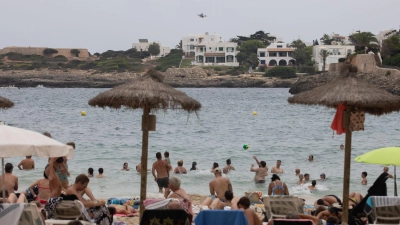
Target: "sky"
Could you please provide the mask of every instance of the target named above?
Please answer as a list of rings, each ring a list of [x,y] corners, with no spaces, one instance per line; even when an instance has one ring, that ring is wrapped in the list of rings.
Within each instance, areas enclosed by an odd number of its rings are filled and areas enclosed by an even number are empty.
[[[306,42],[321,38],[324,33],[330,34],[334,32],[346,36],[356,30],[369,31],[376,34],[383,30],[400,28],[400,0],[336,0],[332,1],[322,0],[288,0],[282,1],[260,0],[112,0],[0,0],[0,48],[8,46],[21,46],[63,48],[86,48],[92,53],[110,50],[127,50],[140,39],[147,39],[151,42],[158,41],[164,46],[175,47],[183,36],[190,34],[202,34],[206,32],[221,35],[223,41],[239,35],[249,35],[260,30],[282,37],[284,42],[290,42],[298,38]],[[203,12],[207,17],[201,19],[198,15]]]

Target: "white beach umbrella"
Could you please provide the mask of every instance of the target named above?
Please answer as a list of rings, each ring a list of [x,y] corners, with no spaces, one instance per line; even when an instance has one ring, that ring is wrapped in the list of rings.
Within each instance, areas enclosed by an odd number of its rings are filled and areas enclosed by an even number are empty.
[[[32,131],[0,124],[0,157],[2,160],[2,178],[3,202],[5,197],[4,165],[4,158],[15,157],[27,156],[46,157],[56,157],[67,156],[68,159],[73,158],[73,147],[59,142],[53,139],[39,133]]]

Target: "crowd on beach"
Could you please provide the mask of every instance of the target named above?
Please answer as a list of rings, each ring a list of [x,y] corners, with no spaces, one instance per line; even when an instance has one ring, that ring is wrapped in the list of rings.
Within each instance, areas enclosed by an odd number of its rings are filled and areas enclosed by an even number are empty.
[[[87,174],[79,174],[72,185],[68,183],[69,171],[66,157],[58,157],[50,158],[43,172],[43,177],[35,181],[23,192],[15,193],[18,189],[18,177],[13,174],[14,166],[10,163],[5,164],[5,195],[8,203],[35,202],[42,213],[43,219],[51,219],[56,204],[63,200],[79,200],[87,210],[88,216],[98,224],[112,224],[114,214],[137,215],[138,211],[133,206],[134,202],[129,200],[122,205],[114,204],[106,205],[105,201],[96,199],[88,185],[90,181],[89,177],[104,178],[104,168],[99,168],[96,177],[93,168],[89,168]],[[243,210],[249,224],[261,224],[262,222],[250,207],[251,203],[262,203],[262,194],[258,193],[245,196],[238,194],[234,195],[233,186],[228,176],[223,176],[236,169],[228,158],[224,167],[220,167],[218,163],[214,162],[210,170],[214,177],[209,183],[210,195],[205,198],[199,207],[204,210],[220,210],[239,209]],[[161,152],[157,152],[155,161],[149,170],[158,186],[159,190],[165,198],[172,198],[180,200],[179,204],[172,202],[165,207],[169,209],[181,208],[186,211],[191,222],[195,215],[192,210],[191,196],[184,190],[181,179],[170,174],[187,174],[188,170],[183,165],[183,160],[178,160],[176,168],[172,167],[168,152],[164,152],[164,160]],[[276,165],[271,168],[271,180],[268,185],[266,179],[269,169],[265,161],[260,160],[254,155],[255,164],[250,164],[250,171],[255,173],[254,178],[255,184],[268,186],[268,195],[272,196],[289,195],[289,189],[279,176],[285,172],[281,166],[281,160],[277,160]],[[297,217],[311,219],[315,221],[322,219],[329,221],[337,221],[333,224],[341,223],[340,213],[326,207],[344,204],[339,197],[332,195],[327,195],[314,202],[314,210],[310,210],[305,214],[297,215]],[[364,196],[357,192],[351,192],[349,196],[349,207],[356,207],[364,200]],[[19,169],[29,170],[37,168],[31,156],[28,156],[17,165]],[[303,175],[297,167],[293,174],[298,177],[297,185],[302,185],[311,181],[308,173]],[[388,171],[388,167],[384,167],[381,177],[394,178]],[[367,172],[363,171],[361,175],[363,185],[367,185]],[[311,192],[316,189],[316,180],[312,180],[308,188]],[[198,170],[197,163],[193,162],[189,171]],[[129,171],[128,163],[124,162],[121,171]],[[142,166],[140,162],[136,167],[136,172],[141,172]],[[75,142],[67,142],[71,147],[75,149]],[[325,180],[326,176],[323,172],[320,176],[320,180]],[[307,161],[313,161],[314,157],[310,155]],[[49,133],[43,134],[51,138]],[[0,186],[2,186],[2,179],[0,179]],[[291,218],[295,216],[289,213]],[[377,180],[373,186],[377,185]]]
[[[255,199],[251,195],[239,197],[234,196],[233,186],[228,177],[223,175],[235,170],[230,159],[226,159],[226,167],[221,168],[217,162],[214,162],[210,170],[214,175],[214,179],[209,182],[210,195],[204,199],[200,207],[207,210],[239,209],[243,210],[250,225],[255,224],[261,224],[262,222],[255,214],[253,209],[249,208],[251,203],[262,203],[262,194],[256,192]],[[173,169],[170,161],[168,152],[164,152],[164,160],[161,153],[157,151],[156,156],[156,161],[153,163],[151,171],[155,181],[159,188],[159,192],[163,193],[165,198],[178,198],[185,204],[188,214],[192,214],[190,197],[181,186],[181,181],[178,177],[170,176],[171,172],[175,174],[187,174],[187,169],[183,167],[183,161],[179,160],[175,169]],[[348,204],[351,209],[357,207],[361,202],[366,201],[363,195],[357,192],[350,192],[348,203],[344,203],[338,196],[332,195],[327,195],[319,199],[313,203],[313,209],[308,210],[306,214],[297,214],[294,217],[292,212],[288,213],[288,218],[301,218],[310,219],[318,224],[319,220],[323,219],[332,224],[341,224],[341,213],[339,209],[344,204]],[[271,168],[271,180],[268,185],[268,196],[274,196],[289,195],[289,187],[280,179],[279,174],[283,174],[284,170],[281,166],[281,160],[277,160],[276,165]],[[255,184],[267,184],[266,177],[269,169],[265,161],[259,161],[257,157],[253,156],[257,166],[250,164],[250,171],[255,173],[254,180]],[[376,195],[381,195],[386,188],[385,180],[394,177],[388,173],[388,167],[384,167],[384,171],[371,187],[368,193],[372,195],[378,192],[383,192]],[[301,174],[300,169],[296,167],[294,175],[298,177],[297,185],[302,185],[311,181],[309,173]],[[361,172],[361,183],[367,186],[367,172]],[[308,188],[311,192],[317,188],[316,185],[317,180],[312,180]],[[197,163],[193,161],[191,170],[197,170]],[[326,175],[321,172],[320,177],[321,182],[326,179]],[[314,156],[310,155],[308,161],[313,162]],[[140,164],[136,170],[140,171]],[[304,206],[306,201],[302,199]]]

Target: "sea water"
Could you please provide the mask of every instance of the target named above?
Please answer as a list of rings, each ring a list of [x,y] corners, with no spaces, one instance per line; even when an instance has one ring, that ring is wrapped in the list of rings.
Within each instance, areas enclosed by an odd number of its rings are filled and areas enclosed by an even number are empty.
[[[289,89],[261,89],[257,88],[239,89],[210,88],[194,89],[179,89],[200,102],[203,106],[197,117],[194,113],[189,115],[185,112],[169,110],[158,112],[156,130],[149,134],[149,169],[156,158],[155,153],[169,151],[172,167],[177,166],[177,161],[183,159],[185,168],[189,170],[193,161],[197,161],[198,171],[190,171],[184,175],[174,175],[182,179],[182,187],[190,194],[209,194],[209,182],[215,177],[210,171],[213,162],[218,162],[221,167],[225,166],[226,159],[230,158],[236,170],[226,175],[231,180],[235,196],[241,196],[247,191],[260,191],[267,194],[267,186],[253,184],[254,173],[250,171],[250,165],[255,163],[253,156],[265,161],[271,170],[277,160],[282,160],[283,173],[280,179],[288,185],[290,194],[302,196],[310,201],[327,194],[342,196],[344,152],[338,147],[344,143],[344,135],[333,135],[330,126],[336,110],[318,106],[291,105],[287,101]],[[12,89],[4,88],[0,90],[0,96],[7,97],[16,104],[13,108],[0,111],[0,119],[9,125],[41,132],[49,132],[55,139],[64,143],[71,141],[76,143],[75,158],[68,161],[70,173],[69,184],[73,183],[76,176],[87,171],[89,167],[94,168],[96,176],[98,168],[104,168],[105,179],[91,178],[89,186],[97,198],[136,196],[140,195],[140,177],[134,167],[140,162],[142,141],[141,122],[142,110],[121,109],[117,110],[95,108],[88,105],[88,100],[107,89],[83,89],[33,88]],[[365,122],[365,131],[352,133],[351,176],[350,190],[366,194],[368,188],[382,171],[383,166],[365,164],[354,162],[355,157],[376,148],[399,145],[400,141],[399,134],[400,124],[398,112],[378,117],[367,115]],[[24,157],[6,158],[6,161],[14,164],[14,172],[19,178],[19,191],[23,191],[36,180],[42,178],[47,159],[34,157],[36,169],[31,171],[20,171],[16,166]],[[302,174],[309,173],[311,180],[317,179],[317,189],[311,193],[306,187],[311,184],[296,186],[295,168],[300,168]],[[148,172],[147,187],[148,195],[154,195],[159,191],[152,174]],[[361,174],[364,170],[368,172],[368,186],[361,185]],[[387,181],[389,194],[393,194],[393,178]],[[121,171],[124,162],[128,162],[130,171]],[[321,173],[326,173],[326,181],[318,180]],[[309,154],[314,156],[314,162],[307,161]],[[248,150],[243,149],[244,144],[250,145]],[[81,116],[81,111],[86,111],[86,116]],[[255,110],[258,115],[252,115]],[[393,173],[392,166],[389,172]]]

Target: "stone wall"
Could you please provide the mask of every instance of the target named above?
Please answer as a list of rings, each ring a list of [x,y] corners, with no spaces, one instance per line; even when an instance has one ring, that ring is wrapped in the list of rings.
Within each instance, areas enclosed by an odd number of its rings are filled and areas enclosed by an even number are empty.
[[[374,74],[378,76],[385,76],[389,75],[400,76],[400,70],[390,68],[386,68],[378,67],[377,64],[376,60],[374,55],[370,54],[359,54],[354,56],[351,63],[357,66],[358,68],[358,72],[361,73],[367,73]],[[389,70],[389,74],[387,73]]]
[[[12,46],[14,47],[6,47],[2,49],[0,49],[0,54],[5,54],[11,52],[19,53],[25,55],[34,55],[34,54],[38,55],[45,56],[42,51],[48,47],[18,47]],[[79,57],[75,57],[77,56],[70,53],[70,51],[75,48],[55,48],[58,52],[57,54],[53,54],[52,57],[59,56],[57,55],[62,55],[66,57],[67,59],[71,60],[75,58],[82,60],[89,58],[89,53],[87,49],[77,48],[80,52]]]
[[[194,67],[192,68],[170,68],[166,70],[165,74],[164,74],[166,78],[204,78],[208,76],[207,74],[202,68],[198,67]]]

